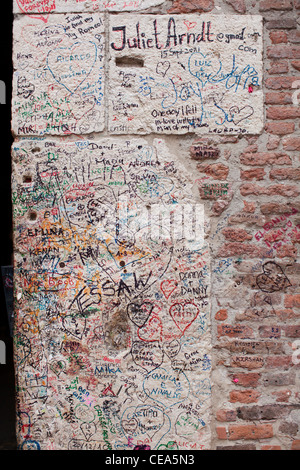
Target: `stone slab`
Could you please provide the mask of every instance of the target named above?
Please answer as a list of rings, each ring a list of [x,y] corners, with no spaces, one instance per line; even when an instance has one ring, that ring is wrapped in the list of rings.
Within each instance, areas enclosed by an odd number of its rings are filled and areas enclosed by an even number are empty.
[[[13,183],[12,192],[14,224],[15,314],[15,363],[18,397],[18,444],[21,449],[74,450],[78,449],[105,450],[130,450],[144,446],[157,450],[209,449],[211,438],[211,387],[210,284],[209,251],[204,238],[205,215],[193,191],[193,181],[185,168],[160,138],[150,144],[141,138],[120,137],[92,140],[33,138],[16,141],[13,146]]]
[[[133,20],[127,13],[109,17],[109,49],[110,53],[108,98],[109,106],[109,118],[108,131],[113,134],[139,133],[180,134],[191,132],[202,134],[259,134],[263,127],[262,54],[262,20],[260,16],[190,15],[137,15]]]
[[[15,18],[13,32],[14,36],[13,59],[14,68],[13,83],[12,114],[12,130],[15,135],[40,135],[51,134],[58,135],[79,134],[102,131],[104,127],[104,99],[105,73],[104,69],[105,47],[104,20],[102,14],[84,14],[72,15],[57,14],[49,16],[47,25],[41,22],[36,22],[34,18],[22,15]]]

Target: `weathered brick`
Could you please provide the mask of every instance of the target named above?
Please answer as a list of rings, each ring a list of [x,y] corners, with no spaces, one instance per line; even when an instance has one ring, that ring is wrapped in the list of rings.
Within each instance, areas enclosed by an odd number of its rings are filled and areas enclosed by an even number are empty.
[[[300,137],[286,137],[282,139],[283,148],[286,150],[291,151],[300,150]]]
[[[296,119],[300,117],[300,108],[295,106],[286,107],[284,106],[273,106],[267,108],[267,114],[266,114],[268,119],[279,120],[292,119]]]
[[[255,153],[245,153],[240,156],[240,162],[244,165],[258,166],[267,165],[291,165],[292,163],[291,157],[285,153],[281,152],[259,152]]]
[[[242,242],[245,241],[250,240],[254,237],[245,230],[241,228],[235,228],[227,227],[222,230],[222,233],[226,239],[226,240]]]
[[[260,424],[254,425],[250,424],[246,425],[229,425],[228,432],[229,435],[228,438],[230,440],[247,439],[245,440],[258,439],[265,439],[273,437],[274,433],[273,432],[273,425],[269,424]]]
[[[292,122],[279,122],[281,123],[275,122],[267,122],[265,126],[265,131],[271,134],[280,135],[285,135],[293,133],[295,129],[295,124]]]
[[[283,328],[285,335],[285,336],[293,338],[299,338],[300,336],[300,325],[287,325],[289,326],[284,326]]]
[[[285,31],[271,31],[269,34],[270,39],[273,44],[287,43],[287,32]]]
[[[287,370],[288,369],[293,365],[292,358],[291,356],[270,356],[266,358],[266,367],[269,369],[283,369]]]
[[[264,374],[263,381],[264,386],[279,386],[294,385],[295,383],[295,378],[294,374],[286,373],[273,373],[275,372],[271,373]]]
[[[227,431],[226,427],[222,426],[217,426],[216,429],[216,431],[218,439],[222,440],[227,439]]]
[[[283,214],[285,213],[290,214],[292,209],[292,203],[282,204],[277,203],[273,202],[268,202],[270,203],[262,204],[260,206],[260,211],[264,214],[268,215],[271,214]]]
[[[297,22],[295,19],[289,18],[282,18],[278,19],[271,19],[266,21],[266,27],[268,30],[277,29],[281,29],[279,30],[286,29],[296,29],[297,27]]]
[[[219,163],[214,163],[216,164],[206,165],[201,164],[203,165],[197,164],[197,168],[199,172],[204,173],[218,180],[226,180],[227,177],[229,172],[229,167],[223,164]]]
[[[298,71],[300,71],[300,60],[295,60],[291,61],[291,63],[292,67]]]
[[[220,321],[224,321],[228,318],[228,314],[227,309],[221,309],[216,313],[215,318],[216,320]]]
[[[225,242],[219,249],[217,253],[217,257],[229,257],[233,256],[246,255],[251,258],[254,258],[263,256],[264,250],[254,244],[243,243],[239,242]]]
[[[265,95],[265,104],[282,105],[292,104],[293,103],[292,94],[293,93],[285,92],[267,92]]]
[[[216,450],[224,450],[235,451],[252,450],[256,450],[256,446],[253,444],[247,444],[243,445],[239,444],[238,445],[228,446],[216,446]]]
[[[237,373],[230,376],[231,380],[237,385],[244,387],[249,387],[254,388],[258,386],[258,383],[261,377],[261,374],[257,373],[246,373],[240,372],[242,373]]]
[[[265,169],[263,168],[254,168],[256,169],[246,170],[241,170],[240,174],[241,180],[256,180],[258,181],[263,180],[266,174]]]
[[[259,5],[259,11],[264,12],[264,11],[275,10],[291,10],[293,9],[293,5],[292,0],[262,0]]]
[[[296,440],[294,440],[291,446],[291,450],[300,450],[300,439]]]
[[[274,90],[278,90],[293,89],[293,84],[299,79],[295,76],[284,76],[282,77],[269,77],[265,80],[265,84],[266,88]],[[275,48],[283,47],[285,46],[272,46]],[[268,51],[271,49],[269,47]],[[272,57],[271,54],[270,57]]]
[[[262,445],[261,448],[261,450],[273,451],[274,450],[282,450],[282,447],[278,445]]]
[[[256,390],[234,390],[230,392],[230,402],[235,403],[239,402],[240,403],[255,403],[257,402],[259,397],[260,397],[260,393]]]
[[[291,390],[287,389],[280,389],[280,390],[272,392],[272,397],[273,395],[276,399],[276,402],[281,403],[288,403],[290,399],[292,394]]]
[[[260,337],[265,338],[280,338],[281,336],[281,328],[277,326],[260,326],[259,329],[259,333]]]
[[[246,5],[245,0],[225,0],[227,4],[230,4],[234,9],[236,11],[241,14],[246,13]]]
[[[264,365],[264,358],[261,356],[247,356],[243,355],[245,356],[233,356],[231,360],[231,366],[234,367],[239,367],[249,369],[251,370],[254,369],[262,368]]]
[[[256,184],[252,183],[243,183],[240,187],[240,192],[243,196],[248,195],[267,195],[271,196],[274,195],[279,195],[289,197],[296,197],[300,194],[300,190],[297,186],[278,184],[271,186],[260,186]]]
[[[290,308],[297,307],[295,308],[300,308],[300,294],[286,294],[284,304],[285,302],[285,307]]]
[[[237,412],[234,410],[221,409],[217,411],[216,416],[217,421],[224,422],[232,422],[236,421]]]
[[[287,61],[273,61],[267,71],[270,75],[279,74],[283,74],[288,72],[289,70],[289,66]]]
[[[284,422],[280,424],[279,428],[279,432],[285,435],[294,436],[296,436],[298,432],[299,427],[298,424],[291,422]]]
[[[175,0],[173,3],[172,7],[168,10],[168,13],[180,13],[201,12],[210,12],[214,7],[214,0]]]
[[[298,168],[279,168],[281,169],[275,168],[277,169],[272,169],[270,172],[270,179],[275,180],[273,179],[280,180],[300,180],[300,169]]]
[[[239,407],[237,410],[237,418],[247,421],[266,420],[275,420],[281,418],[287,417],[291,411],[291,407],[286,405],[271,404],[269,405],[265,405],[259,406],[257,405],[249,407]]]

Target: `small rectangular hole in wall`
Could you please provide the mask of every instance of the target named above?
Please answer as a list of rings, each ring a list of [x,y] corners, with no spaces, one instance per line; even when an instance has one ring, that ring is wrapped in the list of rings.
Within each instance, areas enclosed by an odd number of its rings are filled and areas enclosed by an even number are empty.
[[[117,67],[132,67],[139,68],[144,67],[144,60],[140,58],[134,57],[125,56],[123,57],[116,57],[115,62]]]

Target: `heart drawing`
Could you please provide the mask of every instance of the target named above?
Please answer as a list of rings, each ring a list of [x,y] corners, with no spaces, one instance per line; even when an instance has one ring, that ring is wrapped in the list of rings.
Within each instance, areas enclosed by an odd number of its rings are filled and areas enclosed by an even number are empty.
[[[263,264],[263,273],[257,276],[256,281],[259,288],[264,292],[270,293],[282,290],[287,287],[292,286],[289,280],[285,274],[282,269],[277,263],[271,261]]]
[[[17,3],[21,11],[31,17],[34,13],[34,18],[38,18],[47,23],[48,19],[50,13],[56,9],[56,0],[17,0]],[[47,15],[35,15],[38,13]]]
[[[189,326],[192,324],[199,314],[199,310],[197,306],[191,302],[179,302],[172,305],[169,311],[171,317],[176,325],[183,334]]]
[[[172,279],[173,280],[165,280],[161,282],[161,286],[160,287],[166,299],[168,299],[170,296],[176,289],[178,285],[178,283],[177,281]]]
[[[59,47],[49,51],[47,58],[47,66],[56,82],[63,86],[68,91],[71,93],[75,93],[80,86],[88,77],[91,73],[95,65],[97,57],[97,47],[93,42],[87,41],[85,42],[76,42],[70,47]]]

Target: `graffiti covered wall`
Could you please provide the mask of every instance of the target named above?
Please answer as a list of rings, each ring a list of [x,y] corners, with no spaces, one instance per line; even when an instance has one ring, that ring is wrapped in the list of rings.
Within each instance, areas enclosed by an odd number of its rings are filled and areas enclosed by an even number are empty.
[[[17,434],[19,449],[72,450],[175,450],[229,448],[297,447],[299,416],[297,409],[297,361],[293,339],[300,335],[297,320],[297,290],[298,190],[295,140],[281,137],[297,131],[292,120],[298,117],[297,107],[265,106],[296,97],[281,90],[296,87],[292,72],[289,82],[266,78],[266,45],[271,75],[282,74],[297,50],[279,50],[277,58],[269,42],[278,43],[282,22],[274,26],[279,6],[242,2],[201,2],[196,6],[180,0],[101,1],[14,0],[14,66],[11,128],[15,138],[12,150],[12,187],[14,230],[15,314],[15,359],[17,390]],[[265,93],[268,87],[279,91]],[[290,177],[295,184],[285,184]]]

